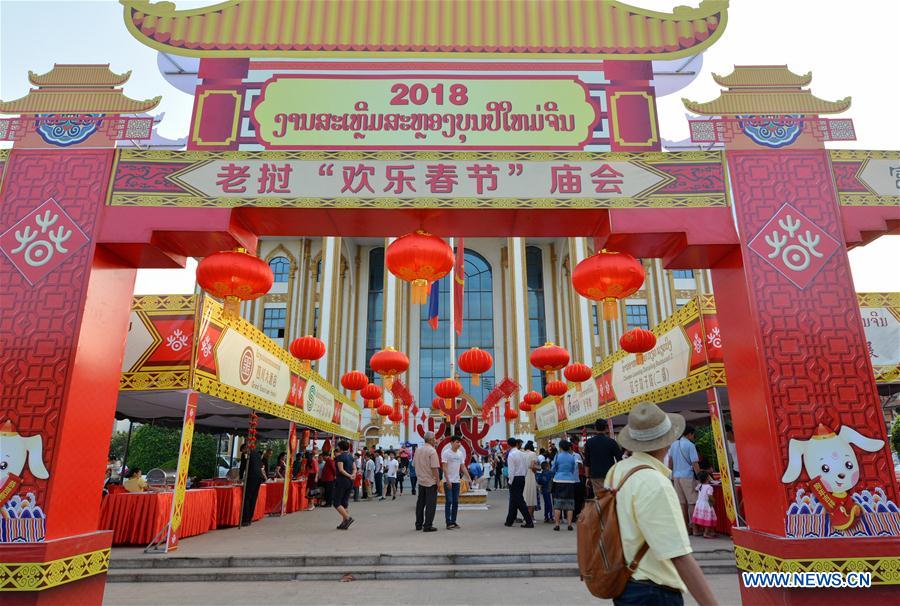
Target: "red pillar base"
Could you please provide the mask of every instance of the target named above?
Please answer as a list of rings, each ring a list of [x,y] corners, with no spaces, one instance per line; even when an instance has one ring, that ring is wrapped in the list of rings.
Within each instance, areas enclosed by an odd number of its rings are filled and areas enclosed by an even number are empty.
[[[0,571],[0,603],[11,606],[26,605],[42,605],[101,604],[108,570],[112,531],[99,531],[88,534],[36,543],[0,544],[0,562],[4,563]]]
[[[745,529],[733,529],[736,561],[741,572],[835,573],[868,572],[872,574],[872,586],[868,588],[764,588],[747,588],[739,579],[743,603],[757,605],[789,605],[820,606],[824,604],[839,604],[846,606],[855,604],[894,603],[899,592],[896,576],[900,559],[900,546],[896,537],[872,538],[790,539]]]

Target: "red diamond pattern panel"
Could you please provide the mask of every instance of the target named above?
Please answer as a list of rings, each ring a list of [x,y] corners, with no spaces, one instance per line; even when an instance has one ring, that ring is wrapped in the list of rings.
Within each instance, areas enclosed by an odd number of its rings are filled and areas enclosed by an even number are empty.
[[[57,431],[65,394],[94,247],[90,245],[73,250],[33,286],[6,256],[0,255],[0,282],[3,286],[0,296],[0,422],[7,417],[22,436],[41,434],[43,440],[43,459],[53,477],[52,460],[59,437]],[[0,196],[0,233],[5,232],[51,198],[90,241],[103,203],[113,151],[14,151],[10,155]],[[33,491],[39,504],[46,505],[47,480],[37,480],[27,472],[20,493]]]
[[[779,433],[778,448],[786,464],[790,438],[807,440],[821,421],[836,428],[846,424],[869,438],[886,440],[886,433],[850,271],[833,182],[828,170],[827,151],[727,152],[739,232],[743,246],[744,269],[751,296],[771,397],[768,405]],[[839,244],[834,254],[822,256],[816,275],[808,276],[804,289],[792,282],[763,255],[751,251],[748,242],[762,232],[773,219],[783,218],[786,201],[794,211],[816,226],[816,233]],[[891,500],[897,499],[889,455],[884,448],[878,452],[857,451],[862,476],[855,490],[883,487]],[[786,485],[788,501],[792,501],[800,483]]]

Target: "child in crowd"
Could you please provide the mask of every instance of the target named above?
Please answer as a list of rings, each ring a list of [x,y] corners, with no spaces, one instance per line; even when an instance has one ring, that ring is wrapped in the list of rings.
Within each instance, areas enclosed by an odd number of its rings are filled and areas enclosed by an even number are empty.
[[[710,482],[710,473],[701,470],[698,474],[699,485],[696,489],[699,493],[692,517],[693,533],[696,536],[700,536],[702,527],[702,535],[706,538],[714,538],[717,518],[714,508],[713,488]]]
[[[536,474],[536,478],[539,489],[539,492],[543,499],[544,509],[544,523],[553,523],[553,512],[551,492],[553,475],[550,469],[550,462],[546,460],[541,463],[541,471]]]

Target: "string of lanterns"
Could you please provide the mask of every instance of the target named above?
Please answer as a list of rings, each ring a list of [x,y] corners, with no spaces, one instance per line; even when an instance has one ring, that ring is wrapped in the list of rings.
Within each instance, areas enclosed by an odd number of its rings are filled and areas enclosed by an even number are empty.
[[[258,298],[269,292],[274,282],[272,270],[265,261],[241,248],[209,255],[198,264],[197,280],[203,290],[224,300],[225,317],[240,317],[240,303]],[[604,250],[579,262],[572,272],[572,286],[581,296],[602,303],[603,320],[610,321],[618,319],[618,302],[639,291],[646,276],[642,264],[630,254]],[[385,264],[388,270],[399,279],[410,283],[412,304],[425,304],[431,284],[450,273],[454,265],[453,249],[441,238],[420,229],[395,239],[385,250]],[[560,400],[573,384],[579,392],[583,383],[592,379],[592,369],[584,363],[570,363],[570,355],[566,349],[549,342],[531,352],[530,365],[546,374],[546,394]],[[357,391],[362,396],[365,406],[396,423],[406,418],[398,401],[392,406],[384,402],[382,388],[369,382],[365,374],[354,370],[341,376],[341,385],[355,402]],[[410,362],[408,356],[392,347],[387,347],[370,357],[370,368],[381,377],[385,389],[390,390],[396,377],[409,370]],[[480,377],[491,369],[494,360],[489,352],[473,347],[463,352],[456,361],[459,370],[470,375],[472,385],[480,386]],[[326,346],[321,339],[308,335],[293,340],[289,347],[290,353],[299,360],[303,369],[309,372],[313,361],[321,359],[326,353]],[[634,328],[624,333],[618,341],[623,350],[635,354],[636,364],[642,364],[644,355],[656,346],[656,335],[649,330]],[[437,382],[434,390],[437,397],[432,404],[442,414],[453,409],[455,400],[463,393],[463,386],[455,377]],[[503,416],[509,421],[517,419],[520,412],[531,412],[543,399],[539,392],[529,391],[516,408],[507,400]]]

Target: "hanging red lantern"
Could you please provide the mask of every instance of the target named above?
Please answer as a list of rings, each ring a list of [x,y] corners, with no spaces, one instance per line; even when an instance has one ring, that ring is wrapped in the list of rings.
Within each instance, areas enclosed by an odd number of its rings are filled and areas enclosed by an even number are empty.
[[[382,388],[374,383],[369,383],[360,390],[360,395],[362,396],[367,407],[371,408],[373,402],[382,397]]]
[[[529,408],[533,408],[540,404],[543,399],[543,397],[539,392],[535,391],[530,391],[524,395],[523,400],[525,404],[529,406]]]
[[[240,302],[255,299],[269,292],[274,282],[273,272],[265,261],[249,253],[244,248],[238,248],[233,251],[224,251],[213,254],[203,259],[197,266],[196,274],[198,283],[203,290],[224,300],[224,311],[227,316],[236,317],[240,315]]]
[[[585,298],[603,302],[603,320],[614,320],[618,318],[618,305],[617,300],[626,298],[639,290],[643,284],[645,277],[645,271],[642,263],[629,254],[604,250],[581,261],[572,272],[572,282],[576,291]]]
[[[464,372],[471,374],[472,385],[477,386],[480,384],[480,375],[489,371],[493,363],[493,359],[490,353],[477,347],[473,347],[459,355],[458,361],[458,368]]]
[[[308,371],[311,369],[311,361],[321,359],[327,350],[324,342],[316,337],[307,335],[293,340],[289,346],[289,350],[292,355],[300,361],[302,368]]]
[[[412,295],[411,300],[413,304],[423,304],[427,302],[428,293],[431,283],[445,276],[452,270],[454,263],[454,256],[451,248],[443,239],[421,230],[400,237],[395,240],[385,249],[385,262],[389,271],[401,280],[412,283]]]
[[[546,388],[547,394],[558,398],[562,397],[568,390],[568,385],[563,381],[551,381],[546,384]]]
[[[384,404],[384,400],[380,397],[374,399],[367,402],[367,407],[377,412],[380,407]]]
[[[396,401],[395,404],[388,418],[395,424],[399,424],[403,419],[404,416],[400,406]]]
[[[444,399],[445,407],[448,408],[452,407],[453,401],[463,393],[463,388],[460,382],[450,378],[448,378],[437,383],[434,390],[436,395]]]
[[[531,412],[533,407],[523,400],[519,403],[518,408],[520,412]]]
[[[648,330],[640,328],[634,328],[624,333],[620,338],[620,345],[625,351],[636,354],[636,364],[643,364],[643,354],[648,352],[654,348],[656,344],[657,338],[655,334]]]
[[[555,379],[557,371],[563,368],[569,363],[570,357],[567,350],[548,341],[545,345],[535,349],[531,354],[530,359],[532,366],[547,373],[547,378],[550,380]]]
[[[514,421],[518,419],[519,414],[517,410],[511,405],[507,404],[504,411],[504,416],[507,421]]]
[[[363,372],[357,371],[351,371],[344,374],[341,378],[341,383],[342,387],[350,392],[350,397],[355,401],[356,397],[356,393],[363,389],[368,383],[368,377]]]
[[[392,414],[393,410],[394,410],[392,406],[382,401],[378,407],[376,412],[383,417],[387,417]]]
[[[382,376],[385,389],[390,390],[395,376],[404,372],[409,368],[410,362],[408,357],[403,353],[398,351],[394,348],[389,346],[384,349],[373,354],[370,360],[370,366],[374,372]]]
[[[444,400],[439,397],[435,397],[432,402],[431,407],[432,409],[438,411],[443,417],[445,413],[444,406]]]
[[[566,367],[563,374],[568,381],[576,384],[576,390],[581,391],[582,387],[582,383],[591,379],[593,375],[591,368],[585,364],[581,363],[573,363]]]

